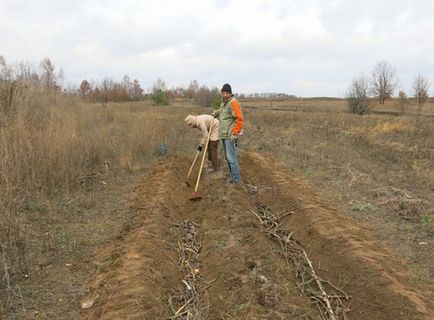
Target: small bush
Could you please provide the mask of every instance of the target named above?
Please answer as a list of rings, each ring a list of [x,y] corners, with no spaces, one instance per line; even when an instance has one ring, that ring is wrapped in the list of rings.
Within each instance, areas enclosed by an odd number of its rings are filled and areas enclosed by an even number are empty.
[[[363,75],[353,80],[353,81],[346,96],[348,106],[350,113],[362,115],[368,113],[370,108],[370,100],[368,95],[369,89],[369,82]]]
[[[434,220],[433,215],[425,214],[423,215],[422,215],[421,219],[421,223],[425,225],[432,225]]]
[[[151,97],[151,99],[154,105],[160,106],[165,105],[169,105],[169,100],[167,95],[166,92],[161,89],[156,89],[158,90],[155,90]]]
[[[351,97],[353,98],[347,98],[348,104],[349,109],[350,113],[361,115],[368,113],[369,109],[369,100],[367,99],[355,98]]]

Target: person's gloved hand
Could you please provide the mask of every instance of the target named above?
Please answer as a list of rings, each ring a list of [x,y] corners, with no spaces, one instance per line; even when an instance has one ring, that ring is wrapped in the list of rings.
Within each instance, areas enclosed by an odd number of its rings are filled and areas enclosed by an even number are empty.
[[[201,152],[203,148],[202,144],[201,146],[200,144],[197,149],[200,153]]]
[[[212,115],[214,118],[218,118],[219,114],[219,111],[218,110],[214,110],[212,113]]]

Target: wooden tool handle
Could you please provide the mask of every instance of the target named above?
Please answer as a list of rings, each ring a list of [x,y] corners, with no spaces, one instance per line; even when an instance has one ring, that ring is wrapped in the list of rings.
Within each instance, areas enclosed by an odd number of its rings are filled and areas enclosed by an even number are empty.
[[[204,150],[204,152],[201,163],[198,176],[196,183],[195,190],[195,194],[197,191],[201,175],[204,162],[206,155],[207,150],[209,142],[212,129],[213,125],[214,119],[213,119],[210,126],[207,139]]]
[[[196,155],[193,162],[187,175],[186,179],[188,179],[190,174],[191,174],[193,168],[197,158],[200,152],[201,151],[197,151]]]

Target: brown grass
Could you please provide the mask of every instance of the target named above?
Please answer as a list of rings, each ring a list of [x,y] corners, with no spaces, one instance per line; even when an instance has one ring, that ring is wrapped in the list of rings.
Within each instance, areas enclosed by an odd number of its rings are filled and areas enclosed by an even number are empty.
[[[56,223],[66,219],[56,208],[52,208],[50,201],[88,192],[98,179],[110,172],[134,172],[143,168],[151,161],[159,156],[159,144],[165,144],[169,153],[183,153],[193,133],[185,130],[183,121],[186,111],[176,113],[171,107],[155,107],[143,103],[111,104],[104,106],[97,104],[86,104],[73,97],[55,96],[44,95],[36,90],[29,94],[30,98],[18,105],[16,117],[1,118],[0,137],[0,208],[1,212],[0,225],[0,289],[11,291],[11,283],[15,283],[30,271],[43,247],[39,241],[45,241],[40,228],[40,215],[49,215]],[[79,232],[73,236],[79,237]]]
[[[292,111],[277,110],[266,105],[245,108],[246,122],[244,148],[254,149],[267,152],[284,161],[288,169],[296,172],[318,188],[333,207],[339,207],[354,218],[370,225],[376,238],[382,240],[400,255],[410,265],[416,279],[429,282],[433,257],[431,249],[417,244],[431,240],[434,234],[434,177],[433,173],[434,153],[432,106],[426,106],[425,113],[397,115],[375,113],[365,116],[352,115],[338,110],[321,111],[312,109]]]
[[[348,112],[347,100],[339,98],[298,98],[296,99],[246,99],[242,101],[244,106],[255,108],[294,111],[309,111]],[[401,114],[402,112],[399,99],[387,100],[383,106],[376,101],[372,101],[371,110],[374,113],[382,113]],[[409,103],[404,112],[404,114],[417,114],[422,113],[426,115],[434,115],[434,98],[426,100],[428,101],[420,107],[414,99],[410,99]]]

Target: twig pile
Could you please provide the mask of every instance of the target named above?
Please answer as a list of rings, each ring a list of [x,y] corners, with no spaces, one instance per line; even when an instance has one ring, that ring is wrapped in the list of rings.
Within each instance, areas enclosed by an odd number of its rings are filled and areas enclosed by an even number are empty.
[[[182,234],[182,243],[178,242],[179,265],[182,285],[178,292],[174,293],[169,296],[169,304],[174,314],[167,319],[182,319],[197,320],[206,318],[208,309],[208,305],[203,305],[201,297],[205,290],[202,284],[202,278],[200,274],[200,270],[199,253],[201,249],[201,243],[198,241],[197,236],[199,225],[190,220],[186,220],[179,226]]]
[[[288,263],[292,263],[295,268],[296,276],[298,283],[298,288],[311,299],[318,309],[322,319],[329,320],[347,320],[346,312],[350,311],[348,307],[344,305],[343,300],[348,300],[350,297],[341,289],[327,281],[320,278],[315,271],[312,263],[303,247],[297,240],[292,237],[293,233],[280,228],[284,220],[290,213],[283,214],[282,217],[275,217],[270,211],[269,207],[258,203],[257,212],[251,211],[259,220],[264,227],[269,237],[277,242],[281,246],[277,249],[277,253],[284,257]]]

